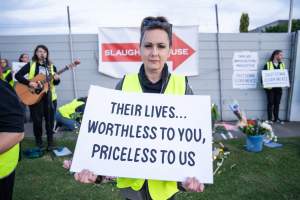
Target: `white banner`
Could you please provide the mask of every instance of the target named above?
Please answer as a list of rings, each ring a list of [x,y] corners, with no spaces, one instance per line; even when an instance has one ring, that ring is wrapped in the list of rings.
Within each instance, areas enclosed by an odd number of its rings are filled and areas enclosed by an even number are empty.
[[[258,53],[256,52],[244,51],[240,51],[242,52],[234,52],[233,59],[232,58],[233,68],[235,70],[247,70],[245,71],[252,70],[257,70],[258,60]]]
[[[155,94],[143,93],[127,93],[120,91],[108,89],[96,86],[90,86],[88,99],[74,154],[71,171],[77,172],[83,169],[88,169],[99,175],[103,175],[161,180],[184,181],[186,177],[196,177],[201,183],[213,183],[211,112],[211,104],[209,96],[201,96],[195,95],[179,96]]]
[[[238,89],[253,89],[257,87],[257,71],[234,71],[233,73],[232,80],[233,88]]]
[[[99,28],[98,40],[99,42],[99,72],[103,73],[110,76],[118,78],[122,78],[125,74],[137,72],[141,64],[142,64],[139,50],[140,30],[139,28]],[[188,76],[193,76],[198,75],[198,26],[192,26],[176,27],[173,27],[173,44],[172,51],[167,63],[171,72],[182,74]]]
[[[15,75],[25,64],[26,64],[28,63],[22,62],[12,62],[12,65],[13,77],[16,82]],[[27,74],[23,77],[28,78],[28,74]]]
[[[287,69],[283,70],[279,69],[275,70],[262,70],[262,74],[263,86],[264,88],[281,87],[288,87],[290,86],[289,79],[289,75]]]

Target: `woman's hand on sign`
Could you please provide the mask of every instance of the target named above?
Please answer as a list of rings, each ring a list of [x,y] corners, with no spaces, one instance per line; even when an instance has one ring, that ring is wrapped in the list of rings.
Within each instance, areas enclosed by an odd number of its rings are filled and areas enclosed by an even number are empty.
[[[82,183],[95,183],[96,179],[97,179],[97,175],[96,175],[92,172],[88,170],[85,169],[80,172],[75,173],[74,176],[75,180]]]
[[[194,192],[203,192],[204,190],[204,184],[199,182],[195,177],[188,177],[182,185],[187,191]]]

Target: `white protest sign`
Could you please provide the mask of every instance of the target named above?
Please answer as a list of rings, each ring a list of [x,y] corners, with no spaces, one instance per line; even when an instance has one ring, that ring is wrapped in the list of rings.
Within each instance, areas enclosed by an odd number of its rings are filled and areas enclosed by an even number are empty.
[[[256,52],[244,51],[240,51],[242,52],[234,52],[233,59],[232,58],[233,69],[236,70],[257,70],[258,60],[258,53]]]
[[[12,62],[12,66],[13,76],[14,77],[17,72],[26,64],[28,63],[22,62]],[[28,74],[27,74],[23,77],[28,78]],[[14,80],[16,81],[15,77]]]
[[[238,89],[252,89],[257,87],[257,71],[234,71],[232,78],[232,80],[233,88]]]
[[[137,73],[142,63],[139,46],[140,38],[140,28],[136,27],[129,28],[121,27],[116,28],[108,27],[100,27],[98,35],[99,47],[99,63],[98,70],[102,73],[117,78],[122,78],[125,74],[132,73]],[[172,26],[172,48],[167,62],[170,72],[176,73],[188,76],[194,76],[199,74],[198,69],[198,43],[198,26]]]
[[[287,69],[281,70],[282,69],[277,69],[275,70],[262,70],[262,74],[263,86],[264,88],[281,87],[288,87],[290,86],[289,79],[289,75]]]
[[[186,177],[196,177],[201,183],[213,183],[213,173],[211,115],[211,104],[209,96],[188,95],[182,96],[140,93],[128,93],[120,91],[108,89],[96,86],[90,86],[89,95],[74,154],[71,171],[78,172],[84,169],[88,169],[99,175],[163,180],[184,181]]]

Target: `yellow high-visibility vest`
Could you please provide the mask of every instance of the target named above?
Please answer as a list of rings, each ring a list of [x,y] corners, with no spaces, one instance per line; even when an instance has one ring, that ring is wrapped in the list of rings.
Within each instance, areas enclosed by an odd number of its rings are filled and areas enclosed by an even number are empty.
[[[272,61],[268,61],[267,64],[267,70],[274,70],[274,66]],[[285,69],[285,65],[282,61],[279,66],[281,70],[284,70]]]
[[[18,143],[7,151],[1,154],[0,155],[0,179],[4,178],[11,174],[13,172],[17,165],[19,157],[19,143]]]
[[[30,68],[29,75],[28,79],[30,80],[34,78],[35,74],[36,66],[36,62],[31,61],[30,64]],[[56,90],[52,80],[50,84],[50,86],[52,97],[52,101],[56,100],[57,98]],[[54,71],[54,67],[52,63],[50,66],[50,73],[53,77],[55,73]]]
[[[76,99],[73,100],[73,101],[60,107],[58,110],[61,115],[66,118],[71,119],[72,119],[72,113],[73,115],[76,111],[76,108],[84,104],[84,102],[80,101],[79,101]]]
[[[179,191],[177,187],[177,182],[175,181],[148,180],[148,187],[150,195],[153,200],[166,200],[173,196],[177,192]],[[169,79],[167,86],[163,94],[184,95],[186,90],[186,85],[185,76],[183,76],[172,74]],[[132,74],[130,75],[126,75],[124,79],[122,87],[122,91],[131,92],[141,93],[143,92],[139,81],[138,74]],[[145,181],[144,179],[128,178],[123,178],[119,177],[121,178],[117,178],[117,188],[127,188],[129,187],[136,191],[141,189]]]
[[[6,81],[7,76],[12,72],[9,68],[7,71],[6,69],[5,73],[4,71],[1,78],[3,81]],[[14,86],[14,81],[12,77],[12,80],[8,82],[13,88]]]

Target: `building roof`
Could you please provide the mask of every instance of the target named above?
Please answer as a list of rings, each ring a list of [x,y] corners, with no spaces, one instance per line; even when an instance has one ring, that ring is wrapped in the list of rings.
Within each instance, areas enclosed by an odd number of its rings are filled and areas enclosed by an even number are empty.
[[[287,24],[288,22],[288,20],[277,20],[275,21],[274,21],[270,23],[263,25],[251,30],[248,31],[251,32],[262,32],[266,30],[264,29],[271,27],[283,24]]]

